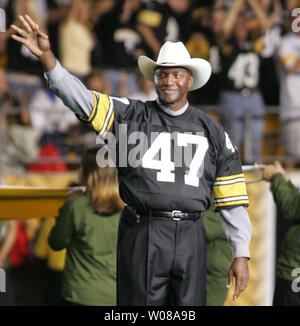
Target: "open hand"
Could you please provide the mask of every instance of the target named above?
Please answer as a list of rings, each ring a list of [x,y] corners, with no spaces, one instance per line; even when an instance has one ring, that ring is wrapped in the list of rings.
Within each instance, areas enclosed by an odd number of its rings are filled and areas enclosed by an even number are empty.
[[[248,264],[248,258],[242,257],[238,258],[235,258],[233,262],[230,267],[228,274],[228,283],[227,288],[231,287],[233,283],[233,279],[235,278],[235,288],[233,296],[233,300],[235,301],[240,295],[242,291],[243,291],[247,288],[248,284],[249,277]]]
[[[23,44],[35,55],[40,57],[46,52],[50,50],[50,44],[48,36],[40,30],[38,25],[32,20],[30,16],[27,15],[23,16],[18,16],[19,19],[22,24],[23,28],[20,28],[15,25],[11,25],[11,29],[20,35],[13,34],[11,37],[15,40]]]

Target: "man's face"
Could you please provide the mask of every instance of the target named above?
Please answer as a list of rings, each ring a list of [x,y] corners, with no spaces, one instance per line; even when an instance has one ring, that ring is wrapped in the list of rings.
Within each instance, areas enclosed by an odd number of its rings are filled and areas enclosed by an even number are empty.
[[[155,85],[156,91],[161,102],[171,109],[173,110],[177,110],[181,108],[186,104],[187,98],[188,89],[192,86],[193,80],[192,74],[187,69],[179,67],[170,67],[166,68],[160,67],[155,70]]]

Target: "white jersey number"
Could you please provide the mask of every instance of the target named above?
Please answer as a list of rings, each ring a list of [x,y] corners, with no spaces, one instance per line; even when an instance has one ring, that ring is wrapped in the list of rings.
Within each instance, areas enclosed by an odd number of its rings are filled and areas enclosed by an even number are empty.
[[[157,181],[171,182],[175,182],[175,164],[171,160],[171,134],[167,133],[160,133],[158,136],[144,155],[142,159],[142,166],[145,168],[160,170],[157,174]],[[202,136],[181,133],[177,133],[177,142],[178,146],[186,147],[190,144],[196,144],[197,146],[195,154],[189,165],[189,170],[185,177],[185,184],[197,187],[199,186],[199,179],[198,172],[203,162],[204,158],[209,146],[206,138]],[[155,157],[161,151],[161,160],[155,159]]]
[[[259,59],[257,55],[253,53],[243,53],[238,55],[238,56],[231,67],[228,72],[228,78],[233,80],[235,87],[239,89],[245,87],[252,88],[256,87],[258,83],[259,73]]]
[[[147,151],[144,155],[142,159],[142,165],[144,168],[148,168],[157,170],[161,170],[157,174],[157,181],[175,182],[175,173],[174,175],[175,165],[171,160],[171,135],[167,133],[161,133],[155,140]],[[159,151],[161,151],[161,160],[154,159],[157,154],[158,155]]]

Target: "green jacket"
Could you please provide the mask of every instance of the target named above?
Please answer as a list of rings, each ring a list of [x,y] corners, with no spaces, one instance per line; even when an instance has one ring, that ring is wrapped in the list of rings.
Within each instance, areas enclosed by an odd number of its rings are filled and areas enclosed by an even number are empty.
[[[300,268],[300,193],[294,185],[289,181],[287,182],[281,174],[276,174],[271,179],[271,190],[273,194],[274,200],[278,209],[286,220],[294,222],[294,224],[288,231],[284,238],[279,258],[278,257],[276,276],[286,280],[293,280],[296,276],[292,277],[292,271],[296,268]]]
[[[203,221],[205,226],[207,238],[207,306],[219,306],[223,305],[228,293],[228,289],[226,287],[228,279],[228,271],[233,260],[231,248],[229,244],[222,226],[219,213],[215,212],[215,207],[212,202],[211,208],[203,214]]]
[[[96,213],[90,204],[88,196],[69,197],[61,209],[55,224],[49,236],[48,240],[50,247],[54,250],[60,250],[67,247],[66,264],[63,274],[62,289],[62,297],[68,301],[84,305],[97,305],[101,306],[112,305],[116,305],[116,257],[117,235],[118,223],[120,214],[109,216],[102,216]]]

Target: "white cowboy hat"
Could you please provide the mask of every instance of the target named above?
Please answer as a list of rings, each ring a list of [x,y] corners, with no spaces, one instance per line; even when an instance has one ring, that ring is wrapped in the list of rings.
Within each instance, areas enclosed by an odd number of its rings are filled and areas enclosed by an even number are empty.
[[[192,73],[193,77],[193,83],[189,90],[190,91],[200,88],[206,84],[210,77],[211,73],[211,67],[209,62],[203,59],[199,58],[192,58],[186,48],[182,42],[174,42],[166,41],[161,48],[156,62],[145,56],[140,56],[138,59],[138,65],[140,70],[146,78],[153,82],[154,82],[154,75],[156,67],[183,67],[187,69]]]

